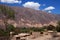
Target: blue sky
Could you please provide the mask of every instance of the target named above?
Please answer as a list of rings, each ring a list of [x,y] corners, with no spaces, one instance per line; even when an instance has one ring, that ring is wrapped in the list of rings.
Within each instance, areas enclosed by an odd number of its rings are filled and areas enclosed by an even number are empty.
[[[0,0],[0,4],[7,4],[12,6],[16,6],[25,7],[31,8],[37,10],[41,10],[46,11],[50,13],[60,14],[60,7],[59,3],[60,5],[60,0],[15,0],[11,1],[7,0]]]

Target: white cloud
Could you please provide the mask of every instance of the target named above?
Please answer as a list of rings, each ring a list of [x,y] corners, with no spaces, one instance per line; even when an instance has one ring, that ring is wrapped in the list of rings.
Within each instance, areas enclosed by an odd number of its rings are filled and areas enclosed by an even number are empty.
[[[53,11],[48,11],[48,13],[51,13]]]
[[[31,2],[26,2],[26,3],[22,5],[25,7],[35,9],[35,10],[39,10],[40,4],[39,3]]]
[[[44,9],[44,10],[48,11],[46,10],[52,10],[56,8],[52,6],[50,6]]]
[[[15,0],[0,0],[1,2],[6,3],[21,3],[23,1],[19,0],[21,1]]]

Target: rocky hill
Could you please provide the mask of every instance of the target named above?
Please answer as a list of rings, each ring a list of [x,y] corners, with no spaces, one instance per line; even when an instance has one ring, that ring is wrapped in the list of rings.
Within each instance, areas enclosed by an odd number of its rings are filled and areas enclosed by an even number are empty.
[[[43,25],[50,25],[48,24],[56,25],[56,22],[60,20],[60,15],[54,14],[49,13],[38,10],[29,9],[29,8],[20,7],[10,6],[4,5],[0,5],[0,27],[4,28],[5,24],[4,22],[6,21],[6,22],[15,26],[16,27],[24,27],[22,26],[27,27],[41,27]]]

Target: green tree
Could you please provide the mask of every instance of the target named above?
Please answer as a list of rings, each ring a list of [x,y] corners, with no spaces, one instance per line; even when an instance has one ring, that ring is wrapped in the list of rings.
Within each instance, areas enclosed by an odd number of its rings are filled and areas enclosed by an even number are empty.
[[[11,32],[11,31],[15,31],[15,27],[13,25],[9,24],[8,23],[6,31]]]
[[[57,24],[58,25],[60,26],[60,21],[58,21]]]
[[[52,25],[48,25],[50,26],[47,26],[47,30],[54,30],[55,28],[56,27]]]
[[[56,31],[60,32],[60,21],[57,22]]]
[[[0,36],[9,36],[9,33],[6,31],[2,29],[0,29]]]

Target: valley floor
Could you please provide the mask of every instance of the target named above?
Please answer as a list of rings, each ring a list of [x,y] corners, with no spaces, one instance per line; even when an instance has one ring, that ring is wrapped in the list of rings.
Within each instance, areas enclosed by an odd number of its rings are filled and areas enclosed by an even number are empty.
[[[51,34],[45,35],[46,34],[41,35],[38,33],[34,33],[36,34],[25,37],[20,37],[20,39],[18,40],[60,40],[60,33],[56,33],[59,35],[55,37],[54,38]],[[12,40],[17,40],[15,36]]]

